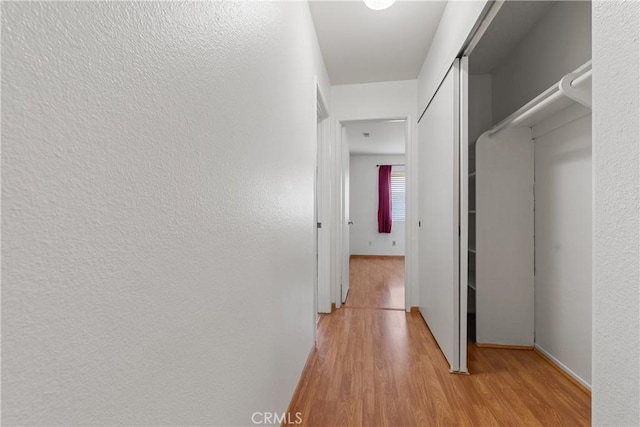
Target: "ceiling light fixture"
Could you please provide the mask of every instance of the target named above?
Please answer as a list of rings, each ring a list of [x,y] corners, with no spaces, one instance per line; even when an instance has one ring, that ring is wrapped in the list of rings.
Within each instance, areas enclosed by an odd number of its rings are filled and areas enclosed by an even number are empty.
[[[395,3],[396,0],[363,0],[366,6],[371,9],[374,10],[382,10],[386,9]]]

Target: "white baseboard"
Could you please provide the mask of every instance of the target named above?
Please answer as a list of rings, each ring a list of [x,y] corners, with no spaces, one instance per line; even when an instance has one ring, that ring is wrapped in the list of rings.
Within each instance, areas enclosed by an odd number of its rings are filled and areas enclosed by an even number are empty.
[[[586,381],[579,376],[555,357],[546,350],[537,344],[534,344],[534,348],[544,355],[561,369],[568,375],[584,387],[590,391],[591,391],[591,385]]]

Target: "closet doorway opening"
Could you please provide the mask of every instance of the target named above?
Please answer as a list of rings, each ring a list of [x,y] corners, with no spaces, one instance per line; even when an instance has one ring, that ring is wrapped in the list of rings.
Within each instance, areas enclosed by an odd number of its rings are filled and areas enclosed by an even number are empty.
[[[462,172],[460,220],[463,231],[460,246],[467,254],[461,257],[461,285],[468,293],[467,317],[470,348],[504,348],[533,350],[549,361],[588,394],[591,386],[591,222],[592,191],[591,80],[591,2],[553,1],[496,2],[490,21],[467,50],[469,69],[468,82],[468,128],[463,130],[468,143],[468,162]]]
[[[588,392],[591,376],[591,7],[590,2],[556,1],[489,2],[488,10],[418,120],[420,168],[419,184],[420,244],[420,310],[450,366],[450,372],[473,374],[476,366],[467,366],[481,348],[535,350]]]
[[[406,264],[405,257],[409,248],[407,236],[407,168],[408,122],[406,118],[365,120],[341,122],[341,142],[342,172],[341,176],[342,256],[342,267],[340,301],[345,307],[364,308],[379,308],[404,310],[407,305],[405,278]]]

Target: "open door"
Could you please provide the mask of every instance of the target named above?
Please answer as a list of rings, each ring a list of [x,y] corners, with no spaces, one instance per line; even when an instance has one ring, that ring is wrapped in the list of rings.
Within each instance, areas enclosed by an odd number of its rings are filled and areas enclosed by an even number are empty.
[[[349,148],[346,142],[345,131],[344,126],[342,126],[342,175],[342,207],[343,229],[342,237],[343,241],[343,265],[342,278],[341,301],[343,304],[346,300],[349,288],[350,245],[350,231],[349,229],[351,224],[350,215],[350,155]]]
[[[450,365],[451,372],[466,372],[466,275],[461,279],[461,257],[460,200],[461,150],[461,63],[457,58],[418,123],[419,141],[418,149],[419,163],[419,266],[420,311]]]

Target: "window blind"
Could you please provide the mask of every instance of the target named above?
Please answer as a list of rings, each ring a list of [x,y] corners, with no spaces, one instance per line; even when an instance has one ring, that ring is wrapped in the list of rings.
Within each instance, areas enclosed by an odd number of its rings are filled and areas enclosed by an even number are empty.
[[[392,206],[392,221],[405,221],[405,211],[406,175],[404,171],[392,171],[391,178]]]

